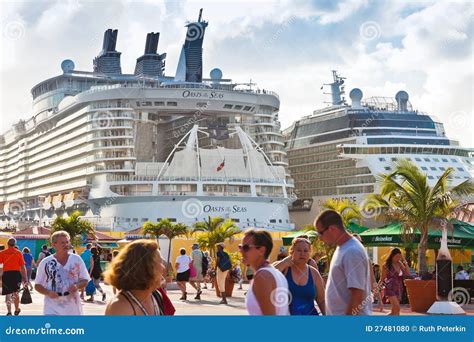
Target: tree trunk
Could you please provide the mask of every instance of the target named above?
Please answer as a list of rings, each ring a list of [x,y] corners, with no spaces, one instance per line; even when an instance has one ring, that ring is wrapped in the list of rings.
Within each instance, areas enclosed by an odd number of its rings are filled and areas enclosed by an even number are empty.
[[[412,249],[410,247],[406,247],[408,248],[405,248],[405,259],[407,262],[410,268],[412,266],[412,262],[411,253]]]
[[[419,274],[421,277],[425,276],[428,272],[427,261],[426,256],[428,237],[428,228],[427,226],[423,226],[421,230],[421,234],[420,243],[418,249],[418,270]]]

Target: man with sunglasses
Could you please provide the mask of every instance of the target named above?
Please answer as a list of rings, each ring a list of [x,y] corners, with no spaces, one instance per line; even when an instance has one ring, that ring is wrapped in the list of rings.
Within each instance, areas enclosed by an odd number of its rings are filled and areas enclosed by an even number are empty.
[[[325,297],[326,309],[326,315],[370,315],[372,312],[371,297],[371,288],[370,277],[371,271],[369,258],[366,251],[361,243],[346,231],[340,214],[332,210],[326,210],[318,216],[315,221],[315,225],[320,239],[327,244],[333,246],[337,246],[331,261]]]

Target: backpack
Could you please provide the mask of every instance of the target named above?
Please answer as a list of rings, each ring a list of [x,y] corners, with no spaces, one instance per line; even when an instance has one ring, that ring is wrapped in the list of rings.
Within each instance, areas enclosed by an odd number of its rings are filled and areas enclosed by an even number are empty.
[[[201,251],[202,255],[202,274],[204,277],[207,273],[209,266],[209,262],[206,256]]]

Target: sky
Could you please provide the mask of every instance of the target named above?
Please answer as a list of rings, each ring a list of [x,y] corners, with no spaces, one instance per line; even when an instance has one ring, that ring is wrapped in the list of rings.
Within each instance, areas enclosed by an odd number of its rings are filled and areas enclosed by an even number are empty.
[[[331,70],[336,70],[346,78],[346,92],[355,87],[362,89],[365,98],[376,96],[394,97],[398,90],[407,90],[413,107],[434,116],[444,124],[448,135],[466,147],[474,147],[473,128],[474,69],[473,64],[474,6],[472,1],[441,1],[314,0],[170,1],[151,0],[105,1],[88,0],[30,1],[2,1],[0,5],[1,41],[0,64],[0,132],[7,130],[14,122],[31,117],[31,88],[42,80],[62,74],[60,64],[65,59],[73,59],[77,70],[92,71],[92,60],[100,52],[104,30],[110,28],[119,29],[117,51],[121,52],[122,73],[133,73],[136,59],[143,54],[147,32],[161,32],[158,53],[167,53],[165,74],[171,77],[175,73],[180,50],[186,34],[185,22],[198,18],[199,9],[203,8],[203,18],[208,21],[203,48],[205,78],[215,66],[223,70],[223,77],[238,82],[256,82],[259,87],[276,91],[280,96],[280,119],[283,128],[290,126],[294,121],[328,104],[329,96],[324,94],[321,85],[332,80]]]

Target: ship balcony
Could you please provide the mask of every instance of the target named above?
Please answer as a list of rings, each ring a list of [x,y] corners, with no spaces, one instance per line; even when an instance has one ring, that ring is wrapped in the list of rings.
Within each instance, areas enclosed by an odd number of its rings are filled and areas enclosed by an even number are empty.
[[[102,173],[104,172],[121,173],[123,172],[128,173],[136,171],[134,167],[127,166],[107,165],[109,166],[94,166],[92,170],[94,174],[95,173]]]
[[[280,132],[276,131],[262,131],[258,132],[258,131],[254,133],[259,136],[274,135],[279,137],[283,137],[283,136]]]
[[[136,157],[131,155],[117,155],[101,154],[97,154],[95,155],[94,156],[94,160],[97,161],[119,161],[132,160],[136,160]]]
[[[281,146],[284,146],[285,145],[284,142],[273,140],[268,140],[264,141],[257,141],[258,144],[263,145],[273,144]]]
[[[115,139],[134,139],[134,137],[132,133],[128,134],[127,133],[119,134],[115,135],[110,132],[103,132],[106,134],[100,134],[96,133],[92,135],[93,136],[89,138],[89,141],[108,140]]]
[[[93,124],[92,126],[88,127],[88,132],[95,131],[107,130],[120,129],[133,129],[133,125],[131,125],[127,123],[111,123],[110,125],[106,124],[107,125],[99,125],[101,124],[95,125]],[[107,123],[107,119],[103,119],[105,120],[97,120],[97,122],[101,122],[106,121]]]
[[[114,149],[121,150],[134,149],[134,145],[125,144],[119,145],[106,145],[98,144],[94,143],[93,146],[92,151],[110,150]]]

